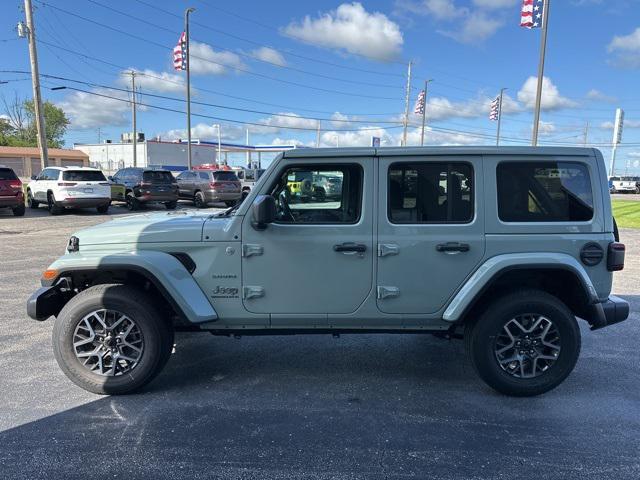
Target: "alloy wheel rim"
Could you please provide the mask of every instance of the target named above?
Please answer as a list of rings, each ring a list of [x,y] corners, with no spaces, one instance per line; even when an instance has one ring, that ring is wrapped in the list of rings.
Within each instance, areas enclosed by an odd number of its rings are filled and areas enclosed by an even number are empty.
[[[144,350],[144,340],[142,332],[136,322],[127,315],[115,310],[105,309],[93,311],[81,319],[75,329],[73,337],[73,348],[76,357],[83,367],[93,373],[103,376],[115,377],[129,373],[140,363]]]
[[[535,378],[547,372],[558,360],[561,349],[561,340],[559,332],[556,326],[549,318],[539,314],[523,314],[515,317],[506,322],[496,338],[494,344],[494,355],[501,369],[513,377],[523,379]]]

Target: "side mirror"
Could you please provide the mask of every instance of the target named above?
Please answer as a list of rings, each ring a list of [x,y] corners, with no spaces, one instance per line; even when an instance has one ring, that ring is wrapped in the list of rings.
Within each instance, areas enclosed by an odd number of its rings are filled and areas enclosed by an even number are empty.
[[[263,230],[267,228],[268,224],[273,223],[276,217],[276,203],[274,198],[269,195],[258,195],[252,205],[252,225],[257,230]]]
[[[35,180],[37,179],[37,175],[33,175],[29,178],[31,178],[31,180]]]
[[[114,180],[113,181],[113,176],[109,176],[107,177],[109,181],[113,182]]]

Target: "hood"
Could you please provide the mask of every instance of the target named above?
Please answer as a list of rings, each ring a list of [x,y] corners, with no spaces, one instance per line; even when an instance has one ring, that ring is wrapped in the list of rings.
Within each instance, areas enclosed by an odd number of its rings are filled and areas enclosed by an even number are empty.
[[[139,214],[122,217],[82,230],[73,235],[79,238],[81,248],[88,245],[136,243],[181,242],[198,242],[202,240],[203,224],[211,214],[194,211],[163,212],[144,214]]]

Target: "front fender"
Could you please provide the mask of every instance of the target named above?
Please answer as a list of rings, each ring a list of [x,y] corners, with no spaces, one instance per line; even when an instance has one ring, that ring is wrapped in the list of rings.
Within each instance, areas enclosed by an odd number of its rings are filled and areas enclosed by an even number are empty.
[[[170,254],[157,251],[140,250],[126,253],[100,254],[79,252],[62,256],[48,268],[58,272],[55,280],[46,283],[42,282],[45,286],[53,283],[67,272],[78,271],[93,271],[108,270],[131,271],[141,274],[151,281],[182,314],[189,322],[197,324],[216,320],[218,316],[213,307],[197,283],[180,261]]]
[[[562,268],[575,273],[580,280],[590,303],[596,303],[598,299],[596,290],[589,276],[581,264],[573,257],[567,254],[551,252],[537,252],[533,253],[517,253],[500,255],[490,258],[479,267],[464,284],[448,305],[443,315],[445,321],[454,322],[460,319],[465,311],[499,273],[516,268]]]

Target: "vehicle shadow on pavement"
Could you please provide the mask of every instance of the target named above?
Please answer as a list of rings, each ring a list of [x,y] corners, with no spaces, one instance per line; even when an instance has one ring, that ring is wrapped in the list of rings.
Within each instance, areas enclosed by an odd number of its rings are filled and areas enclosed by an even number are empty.
[[[293,478],[318,479],[426,477],[452,479],[511,477],[547,472],[546,478],[615,479],[640,478],[640,397],[637,371],[628,365],[638,365],[638,296],[624,296],[632,304],[632,320],[591,334],[583,327],[583,355],[576,370],[560,388],[534,399],[509,398],[494,393],[478,381],[464,357],[462,342],[450,342],[423,335],[388,335],[298,336],[225,338],[199,334],[177,335],[177,350],[162,374],[141,393],[118,397],[98,397],[89,403],[0,433],[0,472],[9,478],[114,477],[167,479],[182,478]]]

